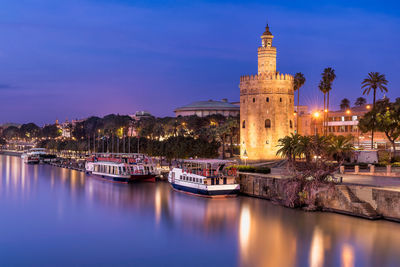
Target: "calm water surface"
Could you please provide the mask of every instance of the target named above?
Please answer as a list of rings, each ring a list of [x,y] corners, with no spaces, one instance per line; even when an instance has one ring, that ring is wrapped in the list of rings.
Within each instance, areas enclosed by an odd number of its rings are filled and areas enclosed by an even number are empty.
[[[384,221],[370,221],[341,215],[325,213],[308,213],[276,206],[267,201],[245,197],[221,200],[212,200],[195,197],[172,191],[166,182],[127,185],[107,182],[78,172],[44,165],[24,165],[18,157],[0,156],[0,265],[69,266],[73,265],[190,266],[400,266],[400,224]]]

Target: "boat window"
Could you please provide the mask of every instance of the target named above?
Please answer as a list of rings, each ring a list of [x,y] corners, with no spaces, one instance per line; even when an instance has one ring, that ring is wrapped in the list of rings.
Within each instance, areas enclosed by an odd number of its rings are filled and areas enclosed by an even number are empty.
[[[180,180],[183,180],[182,174],[180,177]]]

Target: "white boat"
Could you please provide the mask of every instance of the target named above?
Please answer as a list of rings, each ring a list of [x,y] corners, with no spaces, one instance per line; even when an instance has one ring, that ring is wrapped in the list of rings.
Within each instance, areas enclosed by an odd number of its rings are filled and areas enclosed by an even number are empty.
[[[229,165],[232,165],[233,161],[221,160],[184,160],[181,166],[172,169],[169,174],[168,179],[172,187],[176,190],[191,194],[207,197],[221,197],[236,196],[240,190],[240,186],[236,181],[236,174],[235,170],[229,170],[225,168]]]
[[[146,181],[154,182],[156,177],[156,169],[150,158],[146,157],[145,155],[136,153],[134,154],[94,154],[87,159],[85,165],[86,173],[96,175],[102,178],[114,181],[123,182]]]
[[[22,154],[21,157],[24,161],[26,163],[34,163],[47,162],[52,160],[56,158],[56,156],[49,153],[48,152],[45,148],[32,148]]]

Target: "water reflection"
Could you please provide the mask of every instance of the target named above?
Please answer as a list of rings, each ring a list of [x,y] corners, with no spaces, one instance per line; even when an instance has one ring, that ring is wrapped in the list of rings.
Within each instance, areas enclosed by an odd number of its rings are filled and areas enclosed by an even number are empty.
[[[65,265],[75,265],[86,259],[88,264],[111,264],[115,262],[143,265],[163,265],[166,261],[171,265],[225,265],[256,266],[397,266],[400,261],[400,224],[382,221],[371,221],[328,213],[307,213],[275,206],[268,201],[245,197],[217,200],[199,198],[173,191],[167,183],[142,183],[130,185],[109,182],[74,171],[43,165],[26,165],[17,157],[0,156],[0,213],[6,215],[0,222],[0,235],[3,243],[0,247],[0,264],[7,265],[11,263],[24,264],[23,259],[39,264],[54,254],[54,263],[65,262]],[[15,256],[19,254],[22,245],[23,251],[40,250],[22,259]],[[24,242],[18,242],[18,247],[13,245],[17,236],[25,236]],[[60,251],[75,253],[72,259]],[[27,220],[31,225],[39,227],[31,229],[24,224]],[[45,255],[42,251],[52,251]],[[46,239],[41,238],[45,232]],[[104,246],[110,242],[112,246]]]

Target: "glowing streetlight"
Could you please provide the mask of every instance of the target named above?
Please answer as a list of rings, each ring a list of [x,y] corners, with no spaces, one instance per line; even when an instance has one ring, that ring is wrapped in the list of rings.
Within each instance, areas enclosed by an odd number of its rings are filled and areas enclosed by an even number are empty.
[[[369,104],[368,106],[367,104],[366,109],[370,109],[371,108]]]
[[[319,112],[315,112],[314,114],[313,112],[313,117],[315,118],[319,118],[320,114]]]
[[[350,114],[352,112],[350,110],[346,110],[346,114]]]

